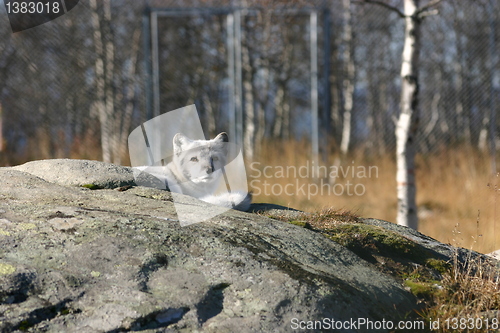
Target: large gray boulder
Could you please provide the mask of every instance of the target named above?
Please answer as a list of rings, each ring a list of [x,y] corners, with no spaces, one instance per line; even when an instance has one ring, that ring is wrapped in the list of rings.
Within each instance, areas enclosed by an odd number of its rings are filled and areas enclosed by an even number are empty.
[[[112,188],[134,184],[134,175],[131,168],[89,160],[57,159],[52,159],[48,160],[42,160],[29,162],[12,168],[12,169],[25,172],[41,178],[47,181],[61,185],[88,186],[93,185],[99,188]]]
[[[128,168],[92,161],[62,160],[44,160],[12,168],[0,168],[0,331],[57,332],[289,332],[297,321],[327,320],[350,321],[362,318],[373,321],[398,320],[405,317],[418,307],[414,296],[396,279],[338,243],[319,233],[257,214],[231,210],[208,221],[180,227],[169,192],[145,187],[115,188],[125,185],[134,185],[132,171]],[[446,255],[443,245],[412,231],[395,227],[395,232],[405,233],[416,241],[423,237],[423,242]],[[200,201],[186,198],[186,204],[202,206],[208,213],[213,207]],[[276,206],[256,205],[257,210],[273,209],[274,214],[282,208]],[[355,326],[339,330],[345,332],[371,331]],[[81,185],[95,184],[104,189],[92,190]],[[372,225],[385,223],[371,220]]]

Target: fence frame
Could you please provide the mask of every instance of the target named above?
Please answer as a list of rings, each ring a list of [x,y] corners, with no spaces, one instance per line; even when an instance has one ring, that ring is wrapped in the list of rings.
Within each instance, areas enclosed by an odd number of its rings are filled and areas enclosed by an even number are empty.
[[[159,17],[191,17],[201,15],[226,15],[227,33],[226,39],[227,51],[228,76],[231,82],[229,94],[229,133],[238,145],[243,145],[243,106],[241,45],[242,35],[241,16],[252,15],[259,9],[253,8],[227,7],[221,8],[181,8],[147,7],[143,15],[143,43],[145,59],[146,79],[146,115],[147,121],[161,114],[160,96],[158,20]],[[319,8],[308,7],[296,8],[272,9],[273,14],[286,15],[309,15],[310,66],[311,124],[311,144],[312,148],[311,155],[313,162],[318,166],[319,146],[320,135],[326,136],[327,127],[321,134],[319,127],[319,117],[324,120],[328,119],[331,107],[330,94],[330,81],[328,77],[330,70],[330,36],[329,9],[326,5]],[[324,38],[323,54],[324,60],[323,70],[326,77],[320,84],[318,78],[318,13],[322,13],[324,18],[322,23]],[[322,99],[323,115],[319,115],[319,84],[323,90]],[[321,121],[326,125],[329,121]]]

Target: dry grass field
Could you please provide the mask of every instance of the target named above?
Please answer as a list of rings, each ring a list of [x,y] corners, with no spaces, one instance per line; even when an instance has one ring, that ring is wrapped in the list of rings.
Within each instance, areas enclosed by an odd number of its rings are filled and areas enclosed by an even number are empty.
[[[247,177],[256,202],[269,202],[307,211],[330,208],[352,211],[360,216],[376,218],[395,222],[397,207],[395,173],[396,168],[394,156],[388,154],[382,158],[368,156],[359,152],[352,154],[339,164],[335,164],[335,157],[331,156],[330,161],[315,169],[321,177],[316,181],[312,180],[313,166],[308,157],[309,149],[307,143],[288,143],[272,142],[263,146],[258,158],[251,163],[247,162]],[[417,188],[417,202],[419,209],[419,231],[443,242],[486,253],[500,248],[500,175],[492,175],[490,168],[490,160],[487,155],[471,149],[453,148],[424,156],[418,155],[416,164]],[[333,183],[330,176],[338,176]]]

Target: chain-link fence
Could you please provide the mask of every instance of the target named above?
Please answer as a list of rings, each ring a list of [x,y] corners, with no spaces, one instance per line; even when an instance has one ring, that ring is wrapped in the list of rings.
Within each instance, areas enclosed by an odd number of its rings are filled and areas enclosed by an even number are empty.
[[[1,164],[12,164],[31,159],[65,157],[104,159],[127,164],[126,138],[129,132],[154,113],[155,104],[160,113],[193,103],[197,105],[206,133],[212,136],[218,132],[231,130],[232,122],[240,127],[243,145],[258,148],[263,140],[310,138],[313,121],[314,87],[317,82],[320,147],[324,150],[328,141],[340,146],[349,79],[353,87],[350,149],[365,149],[375,153],[393,152],[395,144],[394,127],[399,108],[401,55],[403,42],[404,20],[381,6],[344,1],[258,2],[249,7],[230,1],[108,1],[82,0],[76,8],[55,21],[12,35],[4,7],[0,5],[0,94],[2,131]],[[420,151],[425,152],[444,146],[466,144],[485,149],[491,141],[498,147],[500,74],[500,3],[488,0],[460,2],[444,0],[438,7],[439,14],[425,18],[422,25],[422,46],[420,60]],[[159,8],[169,13],[157,17],[152,27],[151,15]],[[315,70],[311,54],[317,54],[317,76]],[[311,24],[311,12],[317,14],[315,26]],[[234,109],[239,107],[242,113],[234,118]],[[353,65],[352,74],[347,70],[350,60]],[[346,19],[345,10],[350,10],[350,20]]]

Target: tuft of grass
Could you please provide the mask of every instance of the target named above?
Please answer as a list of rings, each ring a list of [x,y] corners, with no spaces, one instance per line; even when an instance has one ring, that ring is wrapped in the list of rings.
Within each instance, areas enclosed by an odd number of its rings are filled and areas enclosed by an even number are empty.
[[[266,216],[271,218],[301,226],[310,228],[311,229],[325,229],[339,224],[351,222],[352,223],[359,223],[360,221],[359,217],[354,213],[350,211],[342,209],[343,210],[336,210],[332,208],[324,208],[315,212],[301,212],[292,215],[277,213],[267,214]]]
[[[486,324],[488,321],[490,328],[494,320],[498,320],[498,312],[500,309],[500,286],[497,266],[490,261],[479,258],[474,260],[470,257],[465,268],[456,259],[449,271],[445,274],[440,282],[440,291],[435,293],[431,293],[425,308],[419,312],[420,316],[425,320],[429,320],[439,318],[441,326],[438,332],[450,332],[449,327],[445,326],[444,323],[452,323],[456,318],[465,320],[476,323],[466,329],[461,329],[451,330],[454,332],[486,332]]]

